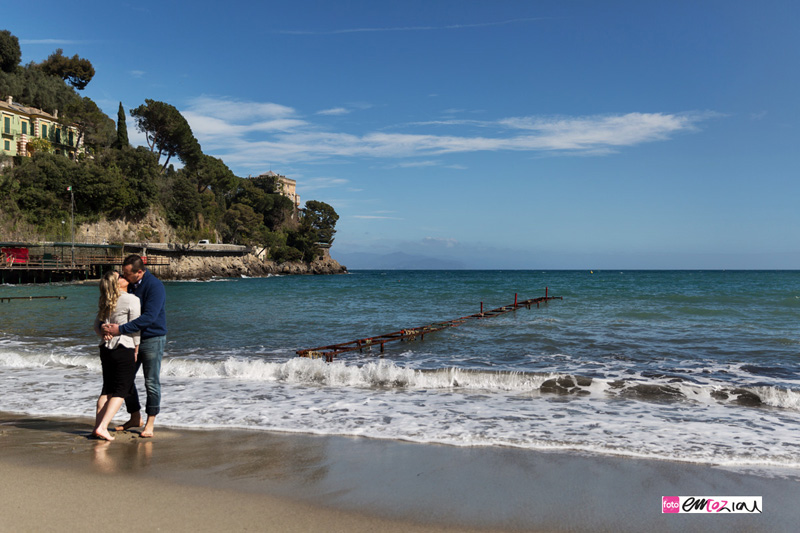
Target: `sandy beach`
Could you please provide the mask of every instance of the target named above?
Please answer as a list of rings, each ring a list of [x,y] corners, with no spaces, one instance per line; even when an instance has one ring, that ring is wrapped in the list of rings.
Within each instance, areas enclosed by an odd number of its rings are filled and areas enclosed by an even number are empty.
[[[163,531],[528,531],[705,531],[719,528],[742,531],[793,531],[797,520],[796,498],[800,484],[797,479],[769,478],[686,464],[496,448],[434,446],[381,440],[248,431],[212,430],[195,431],[161,428],[155,439],[141,439],[135,431],[117,433],[117,440],[111,443],[89,439],[90,422],[84,419],[49,419],[1,414],[0,419],[1,531],[75,531],[123,523]],[[758,515],[662,515],[660,498],[665,495],[762,495],[765,511]]]

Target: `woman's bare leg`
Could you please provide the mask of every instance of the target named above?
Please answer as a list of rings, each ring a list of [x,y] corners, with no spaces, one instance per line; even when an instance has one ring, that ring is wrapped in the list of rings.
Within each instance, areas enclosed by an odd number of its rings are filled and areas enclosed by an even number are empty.
[[[112,442],[116,437],[111,436],[108,430],[108,425],[119,410],[125,400],[121,397],[113,396],[105,404],[102,410],[102,419],[94,431],[95,435]]]
[[[99,396],[97,401],[96,412],[95,427],[99,426],[102,419],[102,415],[103,409],[105,405],[108,400],[108,396],[106,395]]]

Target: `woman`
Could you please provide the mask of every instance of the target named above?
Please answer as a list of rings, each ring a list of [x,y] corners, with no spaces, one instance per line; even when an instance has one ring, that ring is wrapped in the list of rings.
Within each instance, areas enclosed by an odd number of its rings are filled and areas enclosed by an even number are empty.
[[[115,439],[108,431],[108,425],[121,406],[134,384],[139,342],[139,332],[128,335],[120,335],[104,339],[100,345],[100,353],[103,377],[103,388],[97,402],[96,420],[93,436],[110,441]],[[103,323],[125,324],[140,316],[140,301],[136,296],[127,293],[128,282],[115,271],[107,271],[101,279],[98,313],[94,323],[94,331],[101,337],[105,336],[100,328]]]

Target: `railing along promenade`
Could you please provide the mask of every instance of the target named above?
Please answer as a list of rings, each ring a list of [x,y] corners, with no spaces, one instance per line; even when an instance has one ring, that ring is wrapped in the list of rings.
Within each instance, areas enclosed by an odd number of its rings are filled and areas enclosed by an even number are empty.
[[[10,254],[0,254],[0,283],[30,283],[75,280],[101,276],[104,270],[116,266],[122,265],[124,258],[120,256],[90,255],[80,255],[74,258],[62,255],[44,256],[30,256],[25,259],[21,260]],[[169,258],[158,256],[147,257],[147,266],[170,266]]]
[[[125,259],[121,257],[93,256],[94,255],[76,257],[73,261],[73,258],[55,257],[31,256],[23,261],[17,261],[14,257],[0,254],[0,269],[43,270],[55,270],[62,269],[69,270],[89,268],[93,265],[121,265]],[[147,258],[147,265],[160,266],[169,266],[169,258],[155,256]]]

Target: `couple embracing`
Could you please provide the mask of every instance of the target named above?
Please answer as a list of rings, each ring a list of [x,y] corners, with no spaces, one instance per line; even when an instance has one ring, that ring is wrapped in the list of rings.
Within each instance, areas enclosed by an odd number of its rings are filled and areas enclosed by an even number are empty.
[[[95,332],[103,338],[100,349],[103,378],[103,388],[97,402],[95,425],[93,436],[110,441],[115,439],[108,431],[108,426],[124,401],[131,418],[124,425],[115,427],[117,431],[142,426],[141,407],[134,381],[138,367],[143,366],[147,395],[146,406],[147,421],[139,436],[146,438],[153,436],[155,419],[160,410],[160,370],[166,339],[166,292],[162,283],[150,271],[145,269],[142,257],[130,254],[123,262],[121,272],[107,271],[101,280],[98,312],[94,325]]]

